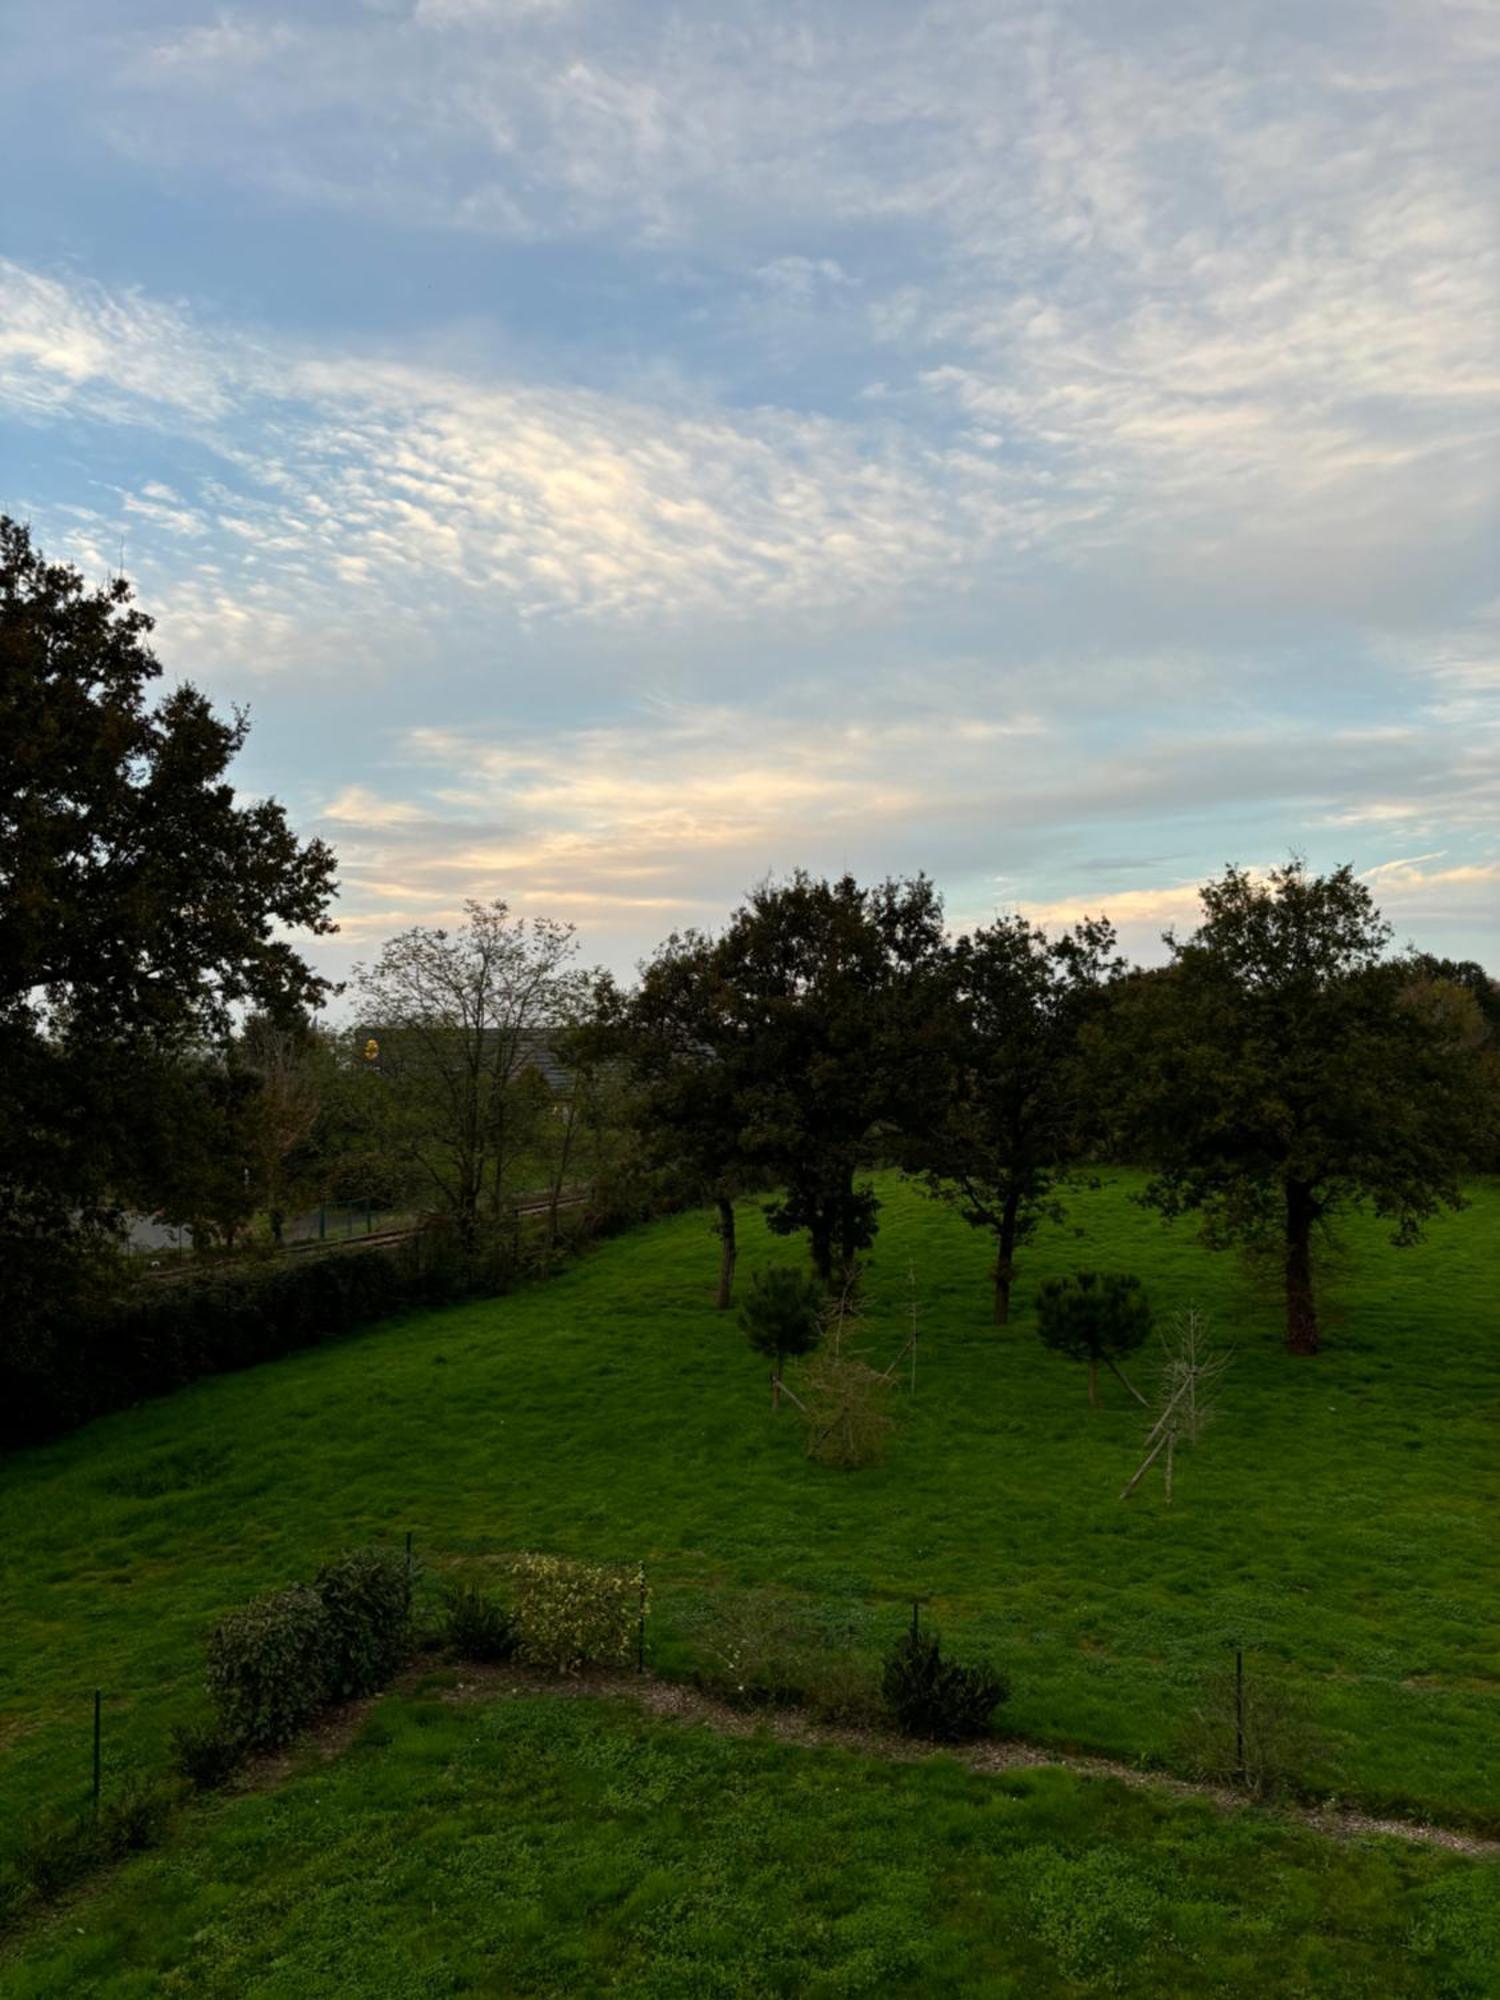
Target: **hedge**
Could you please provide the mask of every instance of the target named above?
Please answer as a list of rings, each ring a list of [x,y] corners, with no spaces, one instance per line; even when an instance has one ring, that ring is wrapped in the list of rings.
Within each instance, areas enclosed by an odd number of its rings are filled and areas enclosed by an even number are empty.
[[[430,1227],[395,1247],[293,1253],[262,1262],[163,1278],[138,1277],[121,1295],[76,1311],[59,1324],[30,1327],[0,1344],[0,1449],[40,1442],[105,1413],[175,1389],[202,1376],[249,1367],[354,1331],[409,1309],[502,1292],[519,1279],[549,1274],[568,1250],[644,1218],[646,1207],[621,1205],[604,1210],[569,1210],[558,1252],[523,1239],[519,1259],[509,1233],[474,1254],[463,1255],[442,1227]]]

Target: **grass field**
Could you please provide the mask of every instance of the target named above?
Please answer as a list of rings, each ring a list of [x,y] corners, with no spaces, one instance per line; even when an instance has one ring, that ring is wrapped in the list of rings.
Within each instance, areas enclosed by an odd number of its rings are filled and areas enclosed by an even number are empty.
[[[950,1214],[892,1180],[873,1274],[875,1347],[899,1341],[910,1262],[923,1310],[919,1382],[884,1466],[850,1475],[809,1463],[794,1418],[769,1415],[763,1366],[709,1303],[716,1253],[703,1216],[684,1216],[601,1246],[552,1283],[500,1300],[425,1315],[105,1419],[52,1446],[15,1455],[0,1473],[6,1576],[0,1735],[0,1816],[11,1833],[35,1807],[78,1801],[88,1780],[90,1690],[105,1689],[106,1775],[164,1765],[169,1724],[195,1701],[204,1626],[222,1609],[311,1569],[340,1545],[415,1533],[418,1552],[436,1563],[523,1548],[645,1560],[657,1589],[652,1644],[659,1664],[682,1664],[705,1592],[766,1582],[845,1608],[854,1633],[878,1651],[919,1592],[956,1643],[990,1649],[1013,1677],[1012,1726],[1039,1739],[1169,1762],[1196,1676],[1240,1636],[1256,1662],[1278,1661],[1306,1692],[1324,1740],[1308,1776],[1330,1792],[1500,1828],[1500,1337],[1500,1189],[1489,1183],[1415,1251],[1394,1251],[1373,1224],[1352,1234],[1325,1356],[1295,1363],[1280,1353],[1275,1299],[1257,1298],[1236,1262],[1204,1254],[1187,1228],[1163,1229],[1118,1180],[1084,1196],[1027,1259],[1012,1327],[987,1324],[986,1245]],[[1115,1497],[1139,1447],[1141,1414],[1106,1380],[1105,1408],[1087,1409],[1082,1372],[1039,1348],[1028,1305],[1038,1278],[1083,1262],[1140,1272],[1161,1310],[1196,1298],[1238,1348],[1218,1425],[1181,1469],[1170,1514],[1154,1488],[1123,1507]],[[746,1207],[743,1270],[787,1254]]]
[[[1500,1986],[1500,1913],[1491,1870],[1391,1841],[1338,1843],[1267,1820],[1051,1770],[980,1779],[945,1761],[895,1767],[853,1754],[723,1738],[586,1699],[526,1698],[456,1704],[429,1693],[381,1703],[353,1748],[330,1764],[308,1755],[290,1783],[196,1809],[167,1846],[61,1912],[0,1973],[9,2000],[84,1994],[117,2000],[180,1992],[215,2000],[621,1993],[657,2000],[730,1996],[875,1996],[1242,1995],[1481,2000]]]

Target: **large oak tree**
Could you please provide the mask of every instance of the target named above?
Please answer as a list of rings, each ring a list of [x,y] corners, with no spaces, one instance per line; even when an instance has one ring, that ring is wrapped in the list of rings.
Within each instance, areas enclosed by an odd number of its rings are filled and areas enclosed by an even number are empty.
[[[926,878],[861,887],[850,875],[829,883],[799,871],[784,883],[760,885],[736,914],[714,948],[711,966],[728,1010],[727,1027],[738,1043],[736,1112],[744,1161],[786,1190],[767,1216],[777,1233],[808,1232],[815,1266],[825,1281],[849,1267],[874,1238],[878,1205],[872,1189],[856,1182],[883,1127],[895,1139],[926,1074],[932,997],[943,949],[942,905]]]
[[[959,938],[948,955],[939,1017],[942,1069],[938,1084],[910,1102],[907,1156],[937,1195],[955,1202],[968,1224],[992,1232],[996,1248],[993,1307],[996,1324],[1008,1321],[1016,1255],[1044,1217],[1060,1213],[1060,1188],[1081,1160],[1084,1143],[1079,1036],[1104,1005],[1110,982],[1121,970],[1110,925],[1095,919],[1052,939],[1023,916],[1013,914]]]
[[[1394,1242],[1409,1245],[1438,1207],[1461,1205],[1460,1172],[1479,1153],[1492,1102],[1482,1061],[1483,1029],[1471,997],[1434,980],[1420,962],[1386,956],[1390,935],[1365,884],[1346,866],[1320,877],[1295,860],[1261,881],[1234,867],[1202,889],[1202,923],[1185,942],[1169,935],[1170,965],[1123,981],[1110,1031],[1100,1044],[1102,1092],[1115,1107],[1123,1137],[1158,1168],[1147,1197],[1167,1214],[1198,1210],[1210,1243],[1276,1243],[1280,1252],[1288,1350],[1307,1355],[1319,1347],[1315,1245],[1342,1210],[1363,1205],[1391,1223]]]

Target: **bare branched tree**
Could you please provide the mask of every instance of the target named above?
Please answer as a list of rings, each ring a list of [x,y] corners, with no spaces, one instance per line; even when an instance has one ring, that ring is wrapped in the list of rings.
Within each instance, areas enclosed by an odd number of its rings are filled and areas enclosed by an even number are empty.
[[[543,917],[511,918],[506,903],[469,901],[459,930],[413,928],[388,941],[373,966],[356,968],[356,977],[383,1084],[399,1107],[402,1142],[455,1222],[464,1243],[472,1248],[485,1215],[497,1222],[516,1164],[536,1140],[539,1106],[547,1094],[536,1087],[557,1026],[579,1011],[586,977],[571,964],[577,950],[572,926]]]
[[[1173,1315],[1161,1336],[1162,1358],[1158,1372],[1154,1420],[1144,1442],[1144,1457],[1119,1497],[1128,1498],[1155,1463],[1163,1463],[1164,1495],[1167,1505],[1172,1503],[1175,1451],[1179,1444],[1195,1445],[1217,1412],[1217,1388],[1233,1357],[1232,1352],[1214,1345],[1205,1315],[1194,1305]]]

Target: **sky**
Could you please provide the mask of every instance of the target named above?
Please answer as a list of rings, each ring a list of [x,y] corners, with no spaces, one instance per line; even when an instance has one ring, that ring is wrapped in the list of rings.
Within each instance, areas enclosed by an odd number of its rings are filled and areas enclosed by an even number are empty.
[[[1405,942],[1500,961],[1500,4],[1495,0],[1226,0],[1212,7],[1147,0],[845,0],[673,7],[658,0],[6,0],[0,25],[0,126],[10,155],[0,216],[0,505],[97,580],[123,567],[154,617],[161,664],[253,718],[237,779],[339,851],[341,933],[309,954],[336,975],[408,925],[452,922],[469,895],[576,922],[585,956],[624,971],[670,930],[720,924],[751,883],[792,869],[934,876],[956,927],[1016,908],[1051,924],[1106,911],[1140,958],[1195,918],[1195,884],[1225,865],[1354,864]]]

